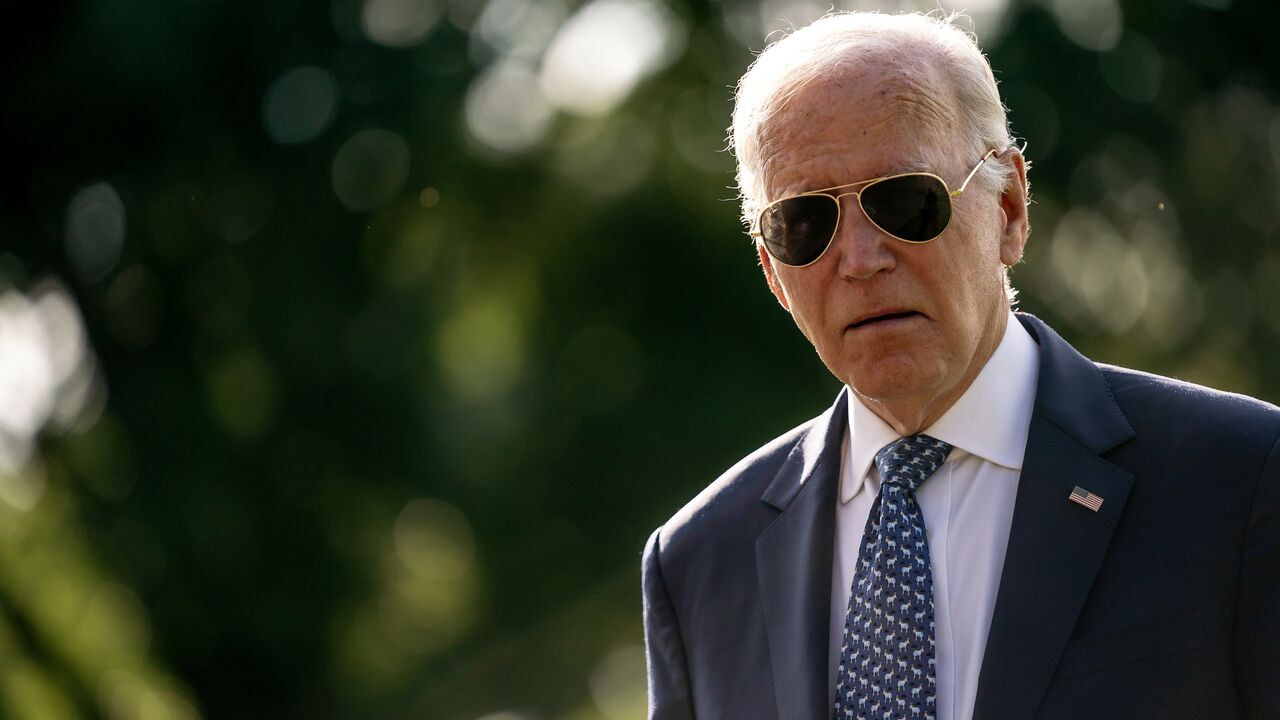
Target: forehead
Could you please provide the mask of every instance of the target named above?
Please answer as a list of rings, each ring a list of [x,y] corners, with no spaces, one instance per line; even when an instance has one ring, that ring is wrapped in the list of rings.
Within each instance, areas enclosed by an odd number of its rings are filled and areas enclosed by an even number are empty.
[[[945,84],[929,69],[903,63],[885,67],[835,68],[795,90],[760,130],[761,175],[770,200],[780,194],[829,187],[896,172],[933,168],[939,158],[958,145],[957,123],[953,100]]]

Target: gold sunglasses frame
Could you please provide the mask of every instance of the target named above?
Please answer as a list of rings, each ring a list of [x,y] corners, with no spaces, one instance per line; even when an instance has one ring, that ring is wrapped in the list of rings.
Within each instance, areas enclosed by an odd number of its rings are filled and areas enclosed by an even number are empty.
[[[942,234],[951,221],[936,235],[925,240],[909,240],[894,235],[874,221],[862,205],[861,194],[868,188],[886,181],[902,177],[921,176],[931,177],[939,181],[946,192],[948,198],[956,198],[964,192],[972,179],[987,160],[998,153],[994,147],[986,153],[971,170],[957,190],[951,191],[944,179],[934,173],[924,172],[912,172],[895,174],[792,195],[773,201],[760,210],[757,216],[756,229],[748,233],[751,237],[758,238],[774,261],[790,267],[803,268],[818,262],[831,246],[839,229],[842,218],[842,198],[852,195],[858,199],[858,207],[870,223],[879,230],[894,239],[914,245],[921,245],[932,241]],[[835,203],[837,212],[836,219],[831,234],[821,252],[810,262],[798,265],[785,262],[775,255],[759,230],[765,213],[781,203],[798,198],[809,196],[821,196],[829,198]],[[859,191],[855,191],[832,194],[832,191],[863,185]]]

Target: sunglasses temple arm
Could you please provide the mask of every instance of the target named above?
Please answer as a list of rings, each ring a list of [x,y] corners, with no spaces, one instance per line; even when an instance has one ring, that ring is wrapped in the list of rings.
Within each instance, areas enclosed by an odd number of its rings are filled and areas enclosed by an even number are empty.
[[[978,172],[985,162],[997,152],[994,148],[987,152],[975,167],[971,171],[958,189],[950,193],[950,197],[956,197],[963,193],[972,179]]]

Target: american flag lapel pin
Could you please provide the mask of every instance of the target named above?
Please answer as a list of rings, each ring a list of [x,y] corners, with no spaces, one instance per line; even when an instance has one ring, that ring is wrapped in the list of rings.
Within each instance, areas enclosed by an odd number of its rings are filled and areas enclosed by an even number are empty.
[[[1098,512],[1103,502],[1103,498],[1076,485],[1068,496],[1069,501],[1079,504],[1095,512]]]

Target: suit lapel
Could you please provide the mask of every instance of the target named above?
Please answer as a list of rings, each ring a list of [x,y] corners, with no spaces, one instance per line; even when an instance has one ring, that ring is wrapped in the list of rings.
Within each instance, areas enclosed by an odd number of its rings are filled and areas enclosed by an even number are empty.
[[[847,420],[846,390],[826,413],[819,417],[785,462],[762,499],[783,512],[758,537],[755,546],[759,588],[780,720],[810,720],[828,716],[828,624],[831,590],[835,501],[841,463],[841,448]]]
[[[1020,319],[1040,345],[1040,370],[1035,405],[1002,574],[979,681],[974,720],[1033,717],[1061,657],[1103,559],[1132,484],[1132,476],[1098,456],[1133,437],[1133,431],[1116,404],[1099,369],[1037,319],[1021,314]],[[1097,513],[1067,500],[1068,496],[1076,485],[1104,499]]]

